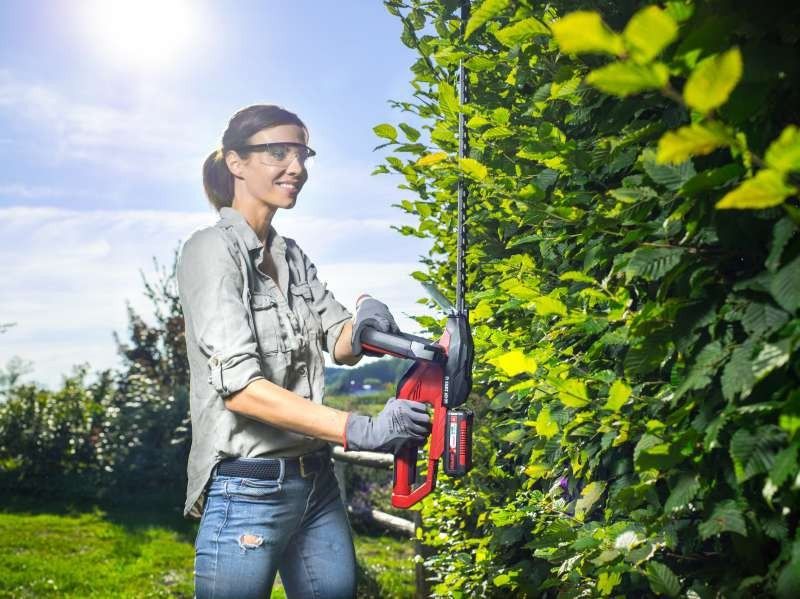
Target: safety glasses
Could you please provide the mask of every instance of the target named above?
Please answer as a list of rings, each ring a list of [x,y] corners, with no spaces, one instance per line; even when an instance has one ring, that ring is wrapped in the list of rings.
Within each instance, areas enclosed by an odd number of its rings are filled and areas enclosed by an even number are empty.
[[[304,144],[293,142],[274,142],[270,143],[247,145],[241,146],[233,149],[239,152],[264,152],[264,162],[271,165],[280,166],[285,166],[289,164],[296,158],[300,163],[305,165],[308,160],[317,154],[316,152]]]

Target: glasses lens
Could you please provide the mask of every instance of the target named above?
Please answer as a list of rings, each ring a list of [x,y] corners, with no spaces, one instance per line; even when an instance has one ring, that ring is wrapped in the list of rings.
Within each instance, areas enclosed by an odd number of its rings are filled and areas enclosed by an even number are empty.
[[[277,142],[265,144],[265,158],[267,163],[278,165],[284,165],[288,164],[296,158],[302,163],[305,164],[309,158],[315,153],[306,146],[302,144],[290,142]]]
[[[287,144],[281,143],[274,143],[266,146],[266,153],[269,160],[279,163],[287,162],[291,159],[292,153],[292,149]]]

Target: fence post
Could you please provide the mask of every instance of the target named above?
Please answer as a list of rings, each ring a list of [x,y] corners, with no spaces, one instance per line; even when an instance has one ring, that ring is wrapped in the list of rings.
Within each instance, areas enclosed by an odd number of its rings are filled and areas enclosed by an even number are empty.
[[[344,505],[347,506],[348,502],[346,488],[346,479],[347,463],[343,461],[334,459],[334,473],[338,483],[341,498]]]
[[[427,571],[424,565],[424,561],[428,556],[429,552],[422,539],[418,537],[415,530],[414,540],[415,560],[416,599],[424,599],[430,596],[430,584],[427,578]],[[420,511],[413,511],[413,521],[416,529],[422,530],[422,519]],[[424,531],[421,536],[424,538]]]

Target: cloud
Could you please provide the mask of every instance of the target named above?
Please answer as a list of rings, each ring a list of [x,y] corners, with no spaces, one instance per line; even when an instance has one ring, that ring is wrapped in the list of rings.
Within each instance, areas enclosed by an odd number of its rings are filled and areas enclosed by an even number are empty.
[[[12,122],[22,122],[30,138],[42,135],[58,162],[77,160],[88,162],[121,172],[175,180],[192,180],[197,177],[198,167],[204,157],[200,148],[205,149],[209,144],[211,128],[182,104],[163,93],[144,92],[133,98],[129,106],[124,108],[83,101],[46,85],[19,80],[5,69],[0,74],[0,114],[4,113]]]
[[[63,189],[45,186],[34,186],[22,184],[9,184],[5,185],[0,185],[0,198],[5,197],[9,197],[21,199],[61,198],[72,194]]]
[[[126,300],[146,318],[152,317],[148,299],[144,298],[140,271],[153,277],[153,257],[162,265],[171,265],[179,240],[186,240],[193,231],[216,221],[214,212],[118,211],[79,211],[60,208],[18,206],[0,209],[0,276],[4,283],[0,298],[0,322],[18,323],[0,336],[0,366],[16,354],[35,363],[34,379],[55,386],[74,364],[88,361],[94,369],[119,365],[111,332],[125,333],[127,325]],[[407,275],[419,267],[415,257],[425,253],[425,243],[406,239],[390,229],[388,219],[315,218],[283,212],[275,226],[283,235],[295,238],[316,264],[321,276],[342,304],[351,307],[358,293],[366,291],[390,305],[404,331],[414,332],[415,323],[401,315],[426,312],[415,301],[423,295],[420,286]]]

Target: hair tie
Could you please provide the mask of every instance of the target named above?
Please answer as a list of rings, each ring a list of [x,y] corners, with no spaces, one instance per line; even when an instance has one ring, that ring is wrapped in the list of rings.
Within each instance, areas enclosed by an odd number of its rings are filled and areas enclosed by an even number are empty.
[[[224,152],[223,148],[219,148],[216,152],[215,156],[215,160],[218,161],[224,161]]]

